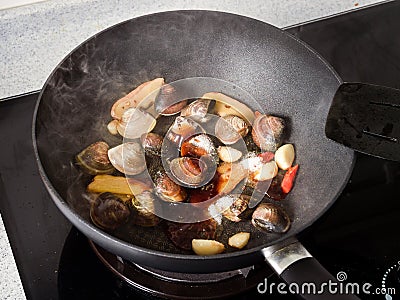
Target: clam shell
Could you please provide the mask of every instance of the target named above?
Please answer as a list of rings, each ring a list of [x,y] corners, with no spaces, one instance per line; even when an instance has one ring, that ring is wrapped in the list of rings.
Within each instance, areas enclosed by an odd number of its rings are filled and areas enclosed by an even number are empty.
[[[275,152],[282,143],[284,132],[286,125],[285,120],[279,117],[274,116],[270,115],[263,115],[259,114],[253,123],[252,136],[254,142],[261,150]]]
[[[117,228],[126,223],[130,215],[130,211],[128,206],[119,198],[115,195],[107,192],[99,195],[91,205],[90,214],[91,219],[94,224],[99,227],[103,229],[108,229],[112,230]]]
[[[109,145],[103,141],[99,141],[90,145],[79,153],[76,157],[76,161],[85,172],[92,175],[105,174],[111,174],[114,172],[114,168],[109,159],[107,153],[109,149]]]
[[[160,172],[160,173],[156,175],[155,184],[155,191],[162,199],[173,202],[180,202],[185,200],[187,196],[185,189],[176,183],[170,178],[168,176],[165,172]]]
[[[198,187],[204,185],[212,179],[216,167],[214,162],[210,159],[187,157],[179,157],[172,160],[170,164],[170,171],[172,178],[176,180],[181,184],[185,186],[192,187]]]
[[[124,143],[108,150],[108,156],[111,163],[117,170],[127,175],[134,175],[138,174],[142,172],[146,169],[146,163],[143,149],[139,143],[135,142],[127,142],[129,143]]]
[[[287,232],[290,227],[291,222],[289,217],[283,208],[271,203],[261,203],[256,209],[253,213],[252,218],[252,223],[255,227],[259,228],[268,232],[279,233],[283,233]]]
[[[223,212],[223,216],[229,220],[234,222],[238,222],[242,219],[238,217],[248,208],[250,197],[246,195],[238,195],[235,197],[237,197],[231,205],[227,210]]]
[[[195,120],[198,121],[203,122],[207,120],[206,117],[211,100],[207,99],[197,99],[185,107],[181,112],[181,116],[186,117],[190,117]]]
[[[143,147],[146,154],[161,156],[161,149],[163,142],[163,137],[158,134],[150,132],[151,133],[144,133],[141,137],[141,141],[142,147]]]
[[[166,116],[174,115],[180,112],[187,104],[187,100],[177,101],[179,97],[174,86],[168,84],[164,84],[161,88],[160,92],[155,102],[155,111],[160,114]]]
[[[235,115],[229,115],[223,117],[218,120],[215,126],[215,134],[220,141],[226,145],[230,145],[236,143],[240,139],[245,136],[246,136],[249,130],[248,124],[241,118]]]
[[[205,132],[203,128],[196,122],[188,118],[183,117],[179,116],[178,118],[177,116],[174,122],[169,129],[166,135],[166,136],[169,140],[175,144],[180,147],[183,141],[193,135],[203,133]]]
[[[125,111],[122,117],[121,121],[118,122],[117,126],[117,130],[119,134],[125,138],[132,139],[140,138],[143,134],[149,132],[153,130],[156,124],[156,120],[153,116],[146,112],[139,109],[134,108],[130,108]],[[140,126],[137,125],[140,124]]]

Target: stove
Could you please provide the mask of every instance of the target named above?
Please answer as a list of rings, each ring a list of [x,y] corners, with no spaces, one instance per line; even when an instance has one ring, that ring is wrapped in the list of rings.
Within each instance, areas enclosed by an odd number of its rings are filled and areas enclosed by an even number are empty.
[[[201,275],[177,274],[139,266],[125,261],[90,242],[69,223],[55,206],[45,190],[38,173],[31,140],[31,122],[38,91],[0,102],[0,139],[2,143],[0,163],[0,209],[26,294],[28,299],[65,299],[144,299],[155,298],[200,299],[222,297],[236,299],[261,299],[267,297],[257,291],[257,286],[267,278],[269,282],[279,283],[280,279],[264,264],[230,272]],[[355,168],[348,184],[340,197],[328,212],[312,226],[300,235],[299,239],[320,262],[332,273],[345,275],[348,282],[362,283],[367,282],[376,287],[395,288],[396,294],[389,295],[385,293],[363,296],[363,299],[400,299],[400,237],[399,233],[400,199],[400,163],[382,160],[357,153]],[[400,17],[400,3],[390,3],[286,30],[308,43],[330,62],[345,81],[360,81],[400,88]],[[293,296],[274,294],[272,298],[285,299],[294,299]]]

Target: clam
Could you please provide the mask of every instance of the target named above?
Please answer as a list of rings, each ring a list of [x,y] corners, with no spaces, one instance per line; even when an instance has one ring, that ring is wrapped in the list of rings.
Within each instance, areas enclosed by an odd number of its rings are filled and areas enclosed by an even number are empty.
[[[167,132],[166,136],[170,141],[179,146],[181,145],[183,141],[187,139],[189,137],[196,134],[204,133],[204,129],[196,122],[188,118],[178,116]]]
[[[128,108],[123,114],[121,119],[117,125],[117,130],[119,134],[125,138],[131,139],[135,139],[141,137],[145,133],[150,132],[155,127],[156,123],[156,119],[150,114],[138,108]],[[140,126],[137,125],[140,124]]]
[[[208,111],[208,110],[211,100],[207,99],[197,99],[185,107],[181,112],[181,116],[185,117],[189,117],[197,121],[203,122],[207,120],[206,116]]]
[[[280,207],[274,204],[270,203],[261,203],[256,209],[253,213],[252,218],[252,224],[256,227],[272,233],[283,233],[287,232],[290,226],[290,220],[286,212]]]
[[[127,109],[136,107],[140,104],[141,107],[150,106],[154,101],[156,97],[159,90],[164,83],[164,78],[156,78],[156,79],[144,83],[140,85],[135,89],[125,96],[116,101],[112,107],[111,112],[111,116],[115,119],[120,120]],[[141,103],[146,102],[148,103]]]
[[[234,222],[238,222],[241,221],[240,215],[247,209],[249,203],[250,197],[246,195],[240,194],[242,195],[237,195],[236,198],[229,208],[222,213],[223,216],[229,220]]]
[[[109,159],[107,153],[109,149],[109,145],[103,141],[99,141],[90,145],[82,151],[76,156],[76,161],[85,172],[92,175],[105,174],[110,174],[114,172],[114,168]]]
[[[156,176],[155,183],[154,181],[155,187],[155,192],[163,199],[173,202],[181,202],[185,200],[187,196],[187,194],[184,188],[177,184],[170,178],[168,176],[165,172],[159,172]]]
[[[215,134],[218,139],[225,144],[228,145],[236,143],[238,140],[247,135],[249,128],[248,124],[241,118],[235,115],[228,115],[220,118],[217,122],[215,126]]]
[[[210,181],[213,177],[215,172],[216,166],[215,162],[213,160],[206,157],[199,158],[189,157],[179,157],[172,160],[169,167],[172,178],[182,185],[190,187],[198,187],[203,185]]]
[[[200,134],[191,137],[183,142],[181,146],[181,156],[189,156],[199,158],[203,156],[208,156],[214,159],[214,161],[218,161],[216,149],[210,137],[205,134]]]
[[[90,214],[91,219],[94,224],[99,227],[103,229],[108,229],[112,230],[117,228],[126,223],[130,215],[130,211],[128,206],[118,197],[116,195],[107,192],[99,195],[91,205]]]
[[[219,157],[222,161],[230,163],[238,161],[242,156],[242,152],[234,148],[227,146],[220,146],[219,148],[218,146],[217,152]]]
[[[156,112],[162,115],[167,116],[176,114],[180,112],[187,104],[187,99],[177,102],[178,96],[176,90],[173,85],[166,84],[161,87],[160,92],[155,102],[155,108]]]
[[[155,215],[154,196],[150,191],[145,191],[135,196],[132,200],[132,204],[136,211],[136,214],[133,219],[134,224],[145,227],[150,227],[158,225],[160,221],[161,221],[159,217]]]
[[[282,143],[284,132],[285,126],[285,122],[282,118],[270,115],[263,115],[258,113],[253,125],[252,133],[252,137],[254,142],[261,150],[275,152]]]
[[[163,141],[163,137],[158,134],[150,132],[151,133],[145,133],[141,136],[141,140],[142,146],[143,147],[146,154],[151,155],[161,156],[161,149]]]
[[[143,149],[139,143],[135,142],[128,142],[117,146],[108,150],[108,157],[112,165],[119,171],[127,175],[134,175],[138,174],[142,172],[146,169],[146,165],[144,153]]]

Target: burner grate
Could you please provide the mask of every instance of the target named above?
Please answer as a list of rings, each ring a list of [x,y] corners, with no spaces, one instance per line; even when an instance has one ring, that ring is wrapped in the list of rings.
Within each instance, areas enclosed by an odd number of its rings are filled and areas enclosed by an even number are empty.
[[[141,266],[137,264],[126,261],[120,257],[112,254],[91,241],[88,242],[97,256],[107,268],[113,272],[116,276],[137,290],[151,294],[159,297],[171,299],[212,299],[229,297],[240,294],[248,290],[253,288],[258,284],[273,275],[273,271],[264,264],[226,272],[202,274],[196,274],[178,273],[160,270],[148,267]]]

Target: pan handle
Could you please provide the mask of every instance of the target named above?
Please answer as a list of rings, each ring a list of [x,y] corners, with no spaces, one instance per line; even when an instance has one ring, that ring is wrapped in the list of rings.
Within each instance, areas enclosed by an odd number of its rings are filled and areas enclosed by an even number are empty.
[[[306,249],[297,239],[290,239],[261,250],[267,262],[275,271],[287,284],[283,290],[287,291],[290,285],[297,289],[298,288],[299,294],[303,299],[310,300],[339,300],[354,300],[361,299],[352,294],[345,294],[346,289],[343,288],[344,293],[339,293],[340,289],[340,282],[329,273]],[[309,284],[315,285],[316,289],[315,294],[313,291]],[[335,286],[338,292],[333,291]],[[330,285],[332,293],[330,292]]]

